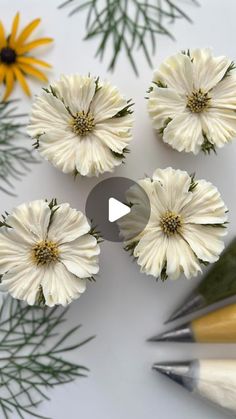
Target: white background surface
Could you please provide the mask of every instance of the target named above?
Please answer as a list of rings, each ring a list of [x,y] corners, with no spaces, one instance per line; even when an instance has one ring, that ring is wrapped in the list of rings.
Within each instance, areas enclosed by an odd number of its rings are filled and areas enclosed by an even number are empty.
[[[89,284],[88,289],[81,299],[72,304],[68,315],[69,326],[82,323],[81,338],[96,334],[97,338],[70,358],[91,368],[90,377],[48,392],[52,402],[44,402],[39,410],[43,414],[58,419],[164,419],[225,419],[225,414],[192,397],[181,389],[151,370],[152,362],[199,357],[235,357],[235,345],[221,346],[174,345],[168,344],[152,345],[145,342],[146,338],[163,330],[163,322],[196,284],[196,280],[160,283],[139,273],[138,267],[123,250],[121,244],[105,242],[102,246],[100,274],[95,284]],[[22,13],[22,25],[39,16],[43,18],[43,22],[37,34],[55,37],[55,45],[38,54],[52,63],[54,68],[50,75],[51,80],[63,73],[79,72],[85,74],[90,73],[111,79],[128,98],[132,97],[136,103],[135,110],[136,119],[133,143],[125,165],[115,171],[115,175],[139,179],[146,173],[151,174],[158,167],[164,168],[168,165],[196,173],[198,178],[205,178],[217,185],[230,210],[230,224],[227,242],[233,237],[236,226],[236,201],[235,197],[236,183],[235,169],[236,141],[219,152],[217,156],[206,157],[202,154],[196,157],[171,150],[157,140],[152,130],[146,109],[145,93],[152,78],[152,72],[141,55],[137,54],[141,77],[136,79],[124,55],[120,60],[113,75],[106,72],[106,62],[100,63],[94,58],[97,42],[83,42],[85,14],[68,19],[66,10],[56,10],[60,0],[0,0],[0,17],[9,29],[13,17],[17,10]],[[236,0],[201,0],[201,8],[186,7],[195,25],[179,20],[172,29],[178,41],[174,42],[164,37],[159,39],[155,65],[159,65],[163,59],[179,50],[195,47],[212,46],[216,54],[222,54],[236,60],[235,30]],[[41,198],[57,197],[59,201],[66,201],[76,208],[83,210],[87,195],[98,179],[85,179],[75,183],[70,176],[63,175],[46,163],[33,167],[32,173],[21,183],[17,184],[18,197],[14,198],[0,194],[0,211],[8,210],[25,201]],[[22,109],[30,110],[31,101],[23,97]],[[39,91],[40,85],[32,83],[34,94]],[[14,96],[24,97],[17,88]]]

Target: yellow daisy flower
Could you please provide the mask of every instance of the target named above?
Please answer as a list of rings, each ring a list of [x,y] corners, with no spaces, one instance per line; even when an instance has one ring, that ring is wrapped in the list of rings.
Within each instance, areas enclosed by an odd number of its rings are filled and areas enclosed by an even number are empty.
[[[29,75],[34,77],[43,82],[48,82],[47,78],[44,73],[34,66],[36,65],[48,68],[52,67],[47,63],[28,55],[29,52],[35,48],[52,42],[53,38],[41,38],[30,42],[26,42],[33,31],[34,31],[41,21],[41,19],[36,19],[30,23],[17,35],[19,25],[20,15],[18,12],[13,21],[10,35],[6,37],[4,26],[0,20],[0,85],[5,83],[6,87],[3,99],[5,101],[9,97],[13,89],[15,82],[18,81],[25,93],[29,96],[31,95],[29,87],[26,81],[25,76]]]

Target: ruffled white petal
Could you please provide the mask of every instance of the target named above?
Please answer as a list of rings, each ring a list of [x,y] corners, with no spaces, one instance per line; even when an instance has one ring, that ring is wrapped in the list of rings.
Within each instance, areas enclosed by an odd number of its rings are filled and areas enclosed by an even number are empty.
[[[176,279],[183,273],[187,279],[195,276],[201,271],[200,260],[212,263],[218,259],[224,247],[222,237],[227,234],[227,229],[222,226],[227,220],[226,207],[222,200],[218,191],[212,184],[203,180],[195,180],[196,186],[191,190],[192,179],[186,172],[170,168],[164,169],[157,169],[154,173],[152,179],[147,178],[142,181],[151,204],[151,216],[144,230],[135,238],[129,239],[129,234],[135,220],[125,218],[121,225],[121,229],[125,230],[124,238],[128,238],[127,244],[134,244],[134,256],[144,273],[158,277],[165,272],[168,278]],[[169,210],[180,217],[180,226],[175,233],[169,234],[162,229],[162,218]],[[133,208],[139,201],[136,189],[131,187],[130,196],[130,202]],[[142,218],[137,216],[138,221]]]
[[[74,114],[78,112],[84,111],[86,113],[88,112],[92,101],[95,94],[96,87],[95,78],[87,76],[82,76],[78,74],[68,76],[61,76],[60,80],[53,84],[52,83],[53,88],[58,96],[64,101],[66,106],[69,106],[70,111]]]
[[[45,92],[44,92],[39,96],[37,97],[32,107],[32,111],[29,125],[26,130],[31,137],[35,138],[45,133],[51,132],[52,128],[55,128],[63,133],[64,133],[68,126],[71,120],[71,117],[66,109],[64,104],[58,99],[54,96]]]
[[[12,212],[7,218],[7,224],[14,228],[16,234],[22,238],[22,240],[29,244],[44,240],[46,238],[51,212],[47,202],[41,200],[38,200],[27,203],[25,203],[15,208]]]
[[[92,236],[87,234],[77,239],[72,242],[63,244],[59,247],[60,255],[60,259],[62,262],[70,272],[78,277],[82,278],[89,278],[98,273],[99,269],[98,260],[98,256],[100,253],[100,249],[97,243],[96,238]]]
[[[0,273],[1,277],[0,291],[7,291],[15,298],[27,301],[31,305],[37,303],[39,295],[42,291],[47,305],[52,306],[56,304],[66,305],[85,291],[86,281],[82,278],[88,278],[96,274],[99,270],[98,259],[100,248],[96,238],[88,234],[91,228],[85,216],[77,210],[70,208],[69,204],[62,204],[49,209],[49,204],[42,200],[18,206],[6,220],[10,227],[4,226],[0,229]],[[33,247],[43,241],[52,241],[58,248],[58,256],[56,260],[45,259],[44,264],[37,263]]]
[[[210,93],[211,99],[211,106],[212,108],[216,108],[227,109],[236,110],[236,74],[234,73],[230,73],[224,80],[219,83],[212,89]]]
[[[24,300],[30,305],[34,305],[36,297],[38,293],[40,285],[44,275],[44,268],[39,267],[35,265],[29,263],[21,264],[10,269],[10,271],[4,274],[0,286],[0,291],[8,291],[11,296],[17,299]]]
[[[191,199],[191,193],[190,195],[189,190],[191,183],[191,179],[187,172],[179,170],[175,170],[170,167],[165,169],[157,169],[153,174],[153,180],[159,183],[154,182],[156,193],[156,197],[154,197],[155,202],[154,205],[158,205],[159,207],[156,215],[165,213],[167,210],[172,211],[178,214],[181,210],[183,206],[187,204]],[[162,209],[161,211],[160,204],[162,202]]]
[[[98,91],[94,97],[90,107],[90,112],[94,115],[95,119],[95,123],[106,121],[107,119],[112,118],[119,112],[127,106],[127,102],[124,97],[122,97],[118,89],[114,86],[113,86],[108,82],[100,83],[101,88]]]
[[[133,121],[133,117],[128,115],[124,117],[114,118],[106,120],[97,124],[92,134],[97,137],[105,147],[107,147],[117,153],[122,154],[124,149],[127,147],[132,139],[131,132],[132,125]]]
[[[102,173],[107,172],[112,172],[116,166],[118,166],[122,163],[122,158],[117,158],[108,147],[104,146],[100,140],[97,136],[91,134],[90,136],[87,136],[85,140],[80,142],[79,146],[77,150],[76,161],[76,168],[79,173],[83,176],[98,176]]]
[[[224,56],[214,57],[210,49],[204,48],[206,49],[196,49],[191,51],[191,58],[194,58],[192,63],[193,67],[194,81],[194,86],[196,90],[201,89],[207,92],[219,83],[222,79],[231,63],[231,62],[228,58]]]
[[[216,109],[210,108],[207,112],[202,114],[201,117],[202,128],[210,142],[220,148],[224,146],[224,145],[232,140],[236,135],[236,113],[227,109]]]
[[[182,235],[191,247],[194,252],[199,259],[208,262],[213,263],[218,260],[220,255],[224,248],[224,243],[221,237],[226,236],[227,232],[226,228],[205,225],[189,224],[184,225],[184,226]]]
[[[153,125],[155,129],[161,129],[169,118],[172,119],[177,115],[181,114],[186,108],[186,98],[177,93],[174,89],[168,88],[159,88],[155,86],[149,96],[148,105],[148,110],[151,117],[153,121]]]
[[[153,230],[148,232],[142,237],[137,245],[134,250],[134,257],[136,257],[138,265],[141,267],[141,271],[148,275],[152,275],[157,278],[160,276],[163,269],[165,265],[166,259],[166,255],[168,243],[168,237],[164,236],[161,230]]]
[[[70,130],[66,127],[63,131],[58,129],[55,127],[48,130],[47,134],[41,136],[39,144],[39,151],[42,156],[47,160],[51,162],[56,168],[66,173],[70,173],[75,171],[76,167],[76,155],[79,144],[80,139]]]
[[[82,293],[86,290],[86,280],[81,279],[70,273],[62,263],[57,263],[49,266],[45,271],[43,279],[41,283],[45,300],[47,306],[51,307],[55,305],[61,305],[65,306],[70,303],[75,299],[79,298]]]
[[[234,69],[230,69],[231,61],[226,57],[222,56],[218,57],[214,57],[210,49],[197,49],[190,51],[188,55],[180,54],[169,57],[165,62],[161,64],[160,69],[155,72],[154,83],[160,83],[165,87],[158,87],[154,84],[153,90],[149,95],[148,105],[149,113],[152,119],[154,128],[163,132],[163,141],[167,143],[180,152],[184,151],[198,154],[206,138],[215,146],[222,147],[236,136],[236,73]],[[199,91],[207,95],[207,106],[200,112],[191,112],[187,105],[188,99],[194,93]]]
[[[227,209],[223,201],[217,188],[210,183],[204,180],[198,180],[197,185],[191,194],[191,200],[182,207],[181,214],[183,218],[184,223],[205,224],[222,224],[226,222],[228,217],[226,213]]]
[[[55,242],[59,244],[71,242],[89,232],[91,228],[86,218],[82,212],[76,210],[71,208],[69,204],[65,203],[59,205],[57,210],[54,213],[51,222],[48,234],[48,240]]]
[[[0,230],[0,275],[1,275],[8,271],[13,267],[17,266],[21,264],[28,263],[30,259],[31,246],[22,239],[22,236],[18,234],[14,229],[10,229],[3,227]]]
[[[177,235],[175,236],[169,237],[166,255],[167,262],[166,269],[166,273],[170,279],[178,279],[183,272],[187,279],[194,277],[200,272],[201,272],[201,268],[199,263],[194,253],[189,245],[183,240],[181,236]]]
[[[180,53],[176,54],[176,55],[169,57],[166,61],[162,63],[159,69],[154,74],[154,82],[161,82],[168,87],[172,88],[178,93],[186,95],[193,91],[193,69],[192,65],[191,60],[187,55]]]
[[[201,120],[198,115],[185,111],[185,112],[175,117],[167,126],[164,131],[163,136],[163,142],[167,143],[180,152],[184,151],[189,152],[196,154],[200,151],[202,144],[204,140],[202,132]]]
[[[36,99],[32,112],[28,132],[33,138],[37,138],[39,151],[44,158],[49,161],[57,168],[65,173],[73,173],[76,169],[84,176],[97,176],[105,171],[113,171],[115,167],[122,163],[122,153],[132,139],[131,130],[133,123],[133,117],[128,113],[124,116],[120,117],[118,113],[128,106],[127,102],[119,92],[117,88],[106,82],[97,81],[93,77],[76,75],[62,76],[60,80],[52,85],[52,89],[47,92],[43,92],[41,96]],[[89,113],[93,119],[94,125],[88,135],[79,135],[74,132],[73,125],[78,112]],[[121,158],[114,157],[111,151],[120,154]]]

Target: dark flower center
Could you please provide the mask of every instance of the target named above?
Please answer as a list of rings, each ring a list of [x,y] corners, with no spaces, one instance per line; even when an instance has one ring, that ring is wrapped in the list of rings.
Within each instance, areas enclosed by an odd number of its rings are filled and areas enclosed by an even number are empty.
[[[9,65],[14,63],[16,60],[17,55],[15,51],[11,48],[9,47],[5,47],[0,50],[0,61],[5,64]]]

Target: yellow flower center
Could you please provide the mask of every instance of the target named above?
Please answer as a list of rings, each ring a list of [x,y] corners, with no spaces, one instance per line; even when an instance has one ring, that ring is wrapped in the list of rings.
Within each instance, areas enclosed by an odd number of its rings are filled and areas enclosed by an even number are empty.
[[[38,265],[44,265],[49,264],[52,262],[56,262],[58,259],[59,255],[59,251],[58,246],[55,242],[45,240],[36,244],[33,248],[33,258],[34,262]]]
[[[72,120],[72,128],[73,132],[80,136],[85,136],[94,129],[95,125],[94,121],[94,117],[90,112],[86,113],[83,111],[76,113]]]
[[[15,63],[17,55],[16,52],[12,48],[8,47],[5,47],[0,50],[0,61],[5,64],[10,65],[14,63]]]
[[[175,234],[179,232],[181,228],[182,224],[181,216],[173,212],[169,211],[168,211],[161,217],[160,224],[162,231],[168,236],[170,236]]]
[[[187,108],[193,113],[200,113],[204,111],[209,105],[210,98],[208,94],[209,93],[205,93],[200,89],[197,91],[193,91],[192,94],[187,96]]]

